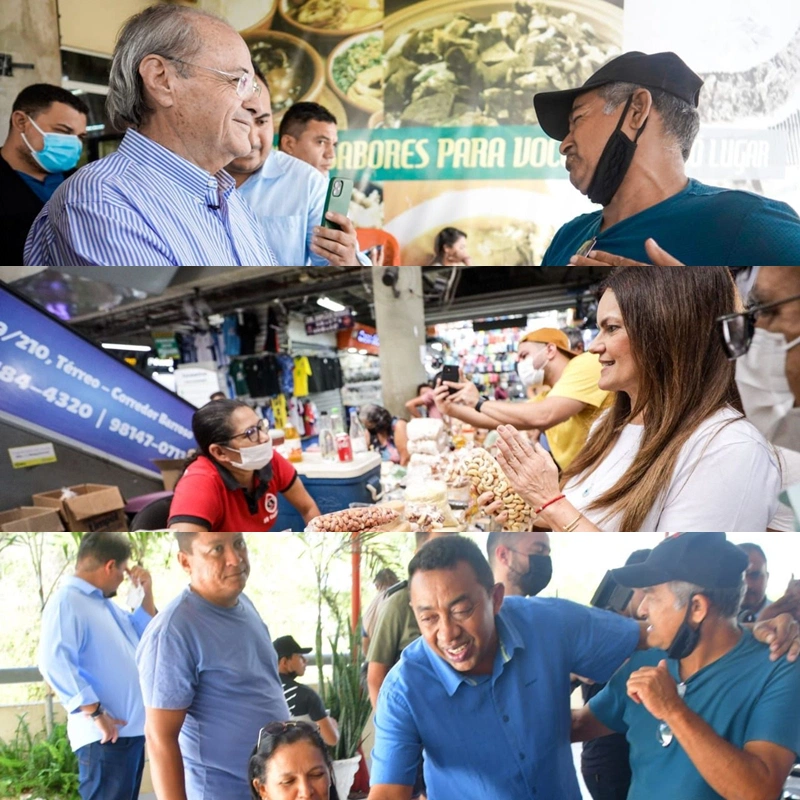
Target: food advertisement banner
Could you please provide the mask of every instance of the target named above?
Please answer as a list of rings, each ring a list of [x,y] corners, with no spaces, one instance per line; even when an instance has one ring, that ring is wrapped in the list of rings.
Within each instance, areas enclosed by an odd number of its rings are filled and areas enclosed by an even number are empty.
[[[285,110],[296,101],[320,102],[338,118],[339,137],[336,173],[355,180],[351,217],[359,228],[383,228],[399,240],[403,264],[429,264],[436,234],[447,226],[465,231],[473,263],[488,265],[538,265],[555,231],[568,220],[594,207],[570,185],[558,144],[539,129],[531,99],[537,91],[578,87],[607,60],[627,50],[674,50],[707,81],[701,96],[701,132],[687,167],[690,176],[717,184],[760,192],[797,205],[800,164],[800,3],[795,0],[676,0],[667,3],[639,0],[223,0],[223,13],[242,33],[270,85],[276,129]]]

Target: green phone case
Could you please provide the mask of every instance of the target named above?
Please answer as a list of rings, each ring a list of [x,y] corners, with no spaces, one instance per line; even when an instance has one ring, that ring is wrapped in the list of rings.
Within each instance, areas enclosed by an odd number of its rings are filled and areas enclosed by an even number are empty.
[[[340,230],[340,226],[327,220],[326,216],[328,211],[332,211],[347,216],[353,189],[353,181],[350,179],[331,176],[329,183],[324,208],[322,222],[322,226],[332,229]],[[337,194],[333,194],[338,183],[342,184]]]

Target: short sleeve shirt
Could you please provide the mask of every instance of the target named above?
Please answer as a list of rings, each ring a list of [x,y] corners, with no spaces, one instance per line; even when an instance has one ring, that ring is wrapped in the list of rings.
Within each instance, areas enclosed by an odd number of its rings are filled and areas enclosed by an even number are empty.
[[[257,741],[260,729],[271,722],[287,720],[289,715],[278,673],[277,658],[268,629],[250,600],[243,593],[234,608],[222,608],[206,601],[187,588],[154,618],[141,640],[136,655],[144,704],[149,708],[188,711],[179,739],[185,769],[188,799],[197,800],[251,800],[247,771],[250,754]]]
[[[371,779],[372,785],[412,785],[424,749],[424,772],[428,800],[448,800],[458,797],[498,800],[581,800],[571,750],[570,672],[605,682],[638,645],[639,626],[628,618],[562,600],[508,597],[496,618],[499,645],[491,675],[463,676],[432,651],[422,637],[407,648],[382,685],[375,716],[375,739]]]
[[[720,659],[706,666],[686,681],[684,701],[689,708],[705,720],[721,738],[738,748],[752,741],[770,742],[799,754],[800,747],[800,663],[790,663],[784,658],[772,663],[767,647],[757,642],[749,632],[744,631],[738,644]],[[627,695],[626,684],[632,673],[645,666],[655,666],[668,656],[662,650],[638,652],[617,673],[603,691],[588,702],[593,715],[611,729],[626,734],[630,747],[630,757],[633,776],[628,800],[674,800],[679,797],[694,800],[722,800],[721,796],[708,785],[676,739],[665,748],[658,739],[659,721],[650,714],[644,706],[634,703]],[[676,682],[680,681],[677,661],[668,660],[668,668]]]
[[[327,717],[326,710],[320,697],[314,690],[307,686],[299,683],[293,679],[281,675],[281,682],[285,698],[292,718],[307,718],[314,722],[318,722]]]
[[[179,522],[188,522],[199,525],[216,532],[271,531],[278,515],[278,494],[289,490],[297,478],[296,470],[286,459],[276,452],[270,465],[256,475],[254,488],[249,491],[240,485],[227,470],[204,456],[191,463],[176,485],[170,510],[169,525]]]
[[[407,586],[388,597],[381,610],[370,641],[367,661],[392,666],[398,661],[403,650],[421,635],[415,616],[410,606],[410,591]]]
[[[584,445],[592,425],[600,413],[612,400],[613,395],[598,386],[601,369],[598,355],[590,353],[583,353],[571,359],[565,367],[561,377],[547,395],[550,398],[560,397],[575,400],[585,404],[584,409],[565,421],[548,429],[546,435],[553,457],[562,469],[567,468]]]
[[[309,393],[308,379],[312,373],[310,363],[308,357],[302,356],[295,358],[293,375],[295,392],[294,393],[296,397],[306,397]]]

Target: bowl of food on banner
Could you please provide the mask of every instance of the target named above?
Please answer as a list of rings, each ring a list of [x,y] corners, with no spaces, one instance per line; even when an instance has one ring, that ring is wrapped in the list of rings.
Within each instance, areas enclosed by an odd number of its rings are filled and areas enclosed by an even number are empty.
[[[318,100],[325,86],[325,67],[321,56],[306,41],[290,34],[277,31],[268,30],[262,32],[250,34],[244,36],[254,62],[266,77],[269,88],[276,131],[282,117],[286,110],[296,102]]]
[[[220,14],[227,22],[244,36],[251,33],[255,33],[269,29],[277,10],[278,0],[221,0]]]
[[[371,115],[383,111],[383,36],[381,31],[369,31],[344,40],[337,45],[328,57],[327,66],[327,76],[329,85],[341,100]]]
[[[383,0],[279,0],[278,11],[282,18],[290,25],[307,34],[334,37],[348,36],[374,29],[381,25],[384,18]]]
[[[605,0],[520,0],[513,4],[499,0],[423,0],[387,16],[383,27],[386,46],[384,100],[386,127],[458,127],[536,124],[532,98],[536,92],[578,87],[605,62],[621,52],[623,37],[623,10]]]

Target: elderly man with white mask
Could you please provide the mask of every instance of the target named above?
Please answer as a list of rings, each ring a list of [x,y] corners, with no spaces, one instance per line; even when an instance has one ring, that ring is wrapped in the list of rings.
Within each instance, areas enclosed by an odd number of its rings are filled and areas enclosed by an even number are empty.
[[[250,101],[259,88],[254,80],[249,51],[242,37],[223,20],[200,10],[178,5],[155,5],[128,19],[119,36],[111,65],[107,110],[112,128],[126,132],[117,152],[81,169],[57,190],[33,224],[24,252],[25,265],[48,266],[98,265],[103,266],[147,265],[152,266],[206,265],[211,266],[276,265],[276,260],[253,213],[235,190],[235,181],[223,168],[234,159],[250,152]]]
[[[719,323],[723,344],[730,358],[736,360],[736,380],[747,417],[780,452],[784,463],[784,485],[790,487],[781,499],[794,507],[796,518],[800,507],[800,267],[772,267],[751,267],[739,273],[737,280],[742,294],[747,300],[747,311],[721,318]]]

